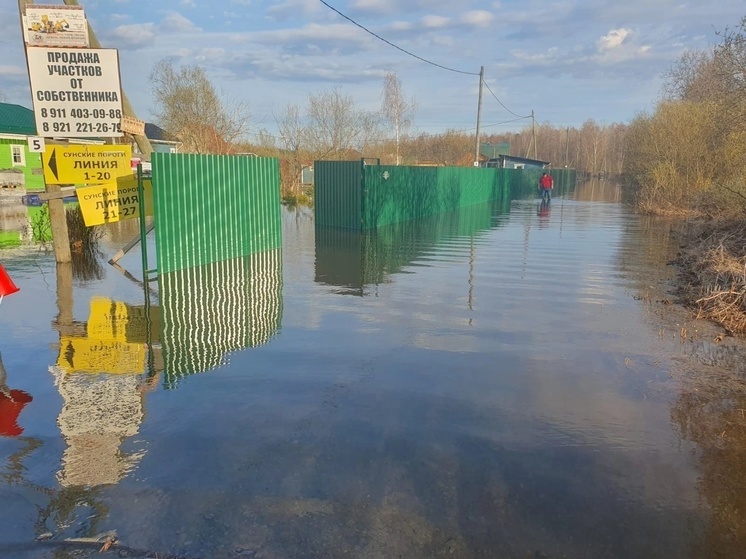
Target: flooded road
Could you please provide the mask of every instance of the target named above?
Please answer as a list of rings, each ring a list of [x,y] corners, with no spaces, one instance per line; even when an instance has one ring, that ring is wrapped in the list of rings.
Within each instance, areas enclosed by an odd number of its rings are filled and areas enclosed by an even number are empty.
[[[283,210],[283,250],[165,278],[146,303],[141,285],[104,263],[57,269],[52,255],[22,247],[2,249],[0,260],[21,290],[0,305],[0,350],[12,396],[0,402],[0,557],[84,557],[97,555],[99,544],[63,541],[116,531],[125,555],[193,558],[474,557],[559,558],[732,556],[744,541],[742,481],[745,400],[738,391],[687,391],[680,376],[696,366],[720,367],[723,352],[697,332],[698,325],[665,312],[663,283],[674,271],[665,265],[677,251],[665,223],[636,216],[611,185],[588,184],[555,198],[548,208],[531,199],[498,202],[366,234],[314,227],[312,210]],[[136,233],[136,227],[109,232],[102,263]],[[137,250],[120,263],[137,278],[142,277]],[[743,367],[737,357],[727,367]]]

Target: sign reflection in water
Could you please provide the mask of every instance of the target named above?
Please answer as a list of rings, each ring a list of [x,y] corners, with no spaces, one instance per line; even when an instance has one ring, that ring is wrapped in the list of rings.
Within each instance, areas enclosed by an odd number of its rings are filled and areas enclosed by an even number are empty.
[[[147,346],[145,316],[141,308],[95,295],[91,300],[89,318],[86,324],[75,323],[68,328],[60,328],[60,348],[56,365],[49,370],[55,375],[56,384],[64,403],[58,419],[59,428],[67,444],[58,480],[65,487],[81,485],[93,486],[118,482],[137,464],[144,453],[144,448],[125,454],[120,448],[124,440],[138,433],[144,416],[144,395],[142,374],[145,367]]]
[[[282,314],[282,262],[280,249],[168,274],[159,278],[161,306],[137,306],[97,296],[91,299],[88,321],[56,325],[61,332],[57,363],[51,369],[64,403],[58,419],[58,425],[67,445],[57,477],[62,486],[94,486],[117,483],[138,464],[146,452],[141,442],[129,453],[122,451],[123,442],[138,433],[145,414],[145,394],[154,387],[162,373],[166,387],[175,387],[178,380],[190,374],[213,369],[223,362],[227,353],[264,344],[279,330]]]
[[[262,345],[274,336],[280,328],[282,313],[282,257],[281,248],[251,255],[159,275],[159,285],[163,322],[162,339],[166,387],[174,387],[180,379],[191,374],[207,371],[220,365],[228,352]]]

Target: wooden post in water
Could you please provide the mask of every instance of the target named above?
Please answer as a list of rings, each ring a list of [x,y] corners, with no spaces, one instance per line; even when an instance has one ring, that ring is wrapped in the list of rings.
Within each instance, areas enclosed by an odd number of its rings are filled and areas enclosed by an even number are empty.
[[[70,327],[73,323],[73,285],[72,262],[58,263],[56,271],[57,287],[57,303],[58,309],[57,324],[63,329]]]
[[[71,263],[71,258],[70,241],[66,218],[66,213],[62,198],[50,199],[47,203],[48,205],[53,245],[56,261],[59,263]],[[50,194],[61,193],[61,185],[46,185],[46,192]]]
[[[66,219],[64,204],[61,198],[56,198],[49,201],[48,206],[51,228],[53,245],[56,261],[59,263],[71,262],[71,257],[69,235]],[[26,53],[25,36],[25,31],[23,21],[26,6],[33,4],[33,0],[19,0],[19,14],[22,34],[21,38],[24,43],[24,53]],[[60,192],[60,185],[45,185],[46,193],[54,194]]]

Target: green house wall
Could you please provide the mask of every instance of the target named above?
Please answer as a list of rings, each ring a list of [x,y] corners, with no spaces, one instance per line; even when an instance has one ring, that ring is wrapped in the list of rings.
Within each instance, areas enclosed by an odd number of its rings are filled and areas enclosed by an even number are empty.
[[[29,152],[27,143],[25,139],[17,138],[0,138],[0,170],[17,168],[22,170],[25,178],[25,188],[29,191],[43,191],[45,187],[42,167],[41,154]],[[25,166],[13,166],[11,145],[18,145],[23,146],[25,155]]]

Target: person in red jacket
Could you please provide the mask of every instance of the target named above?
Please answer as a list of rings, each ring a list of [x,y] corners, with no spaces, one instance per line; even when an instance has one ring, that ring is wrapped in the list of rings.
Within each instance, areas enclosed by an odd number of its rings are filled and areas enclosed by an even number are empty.
[[[544,172],[539,180],[539,187],[541,194],[542,200],[551,201],[551,191],[554,186],[554,181],[552,176],[548,173]]]

